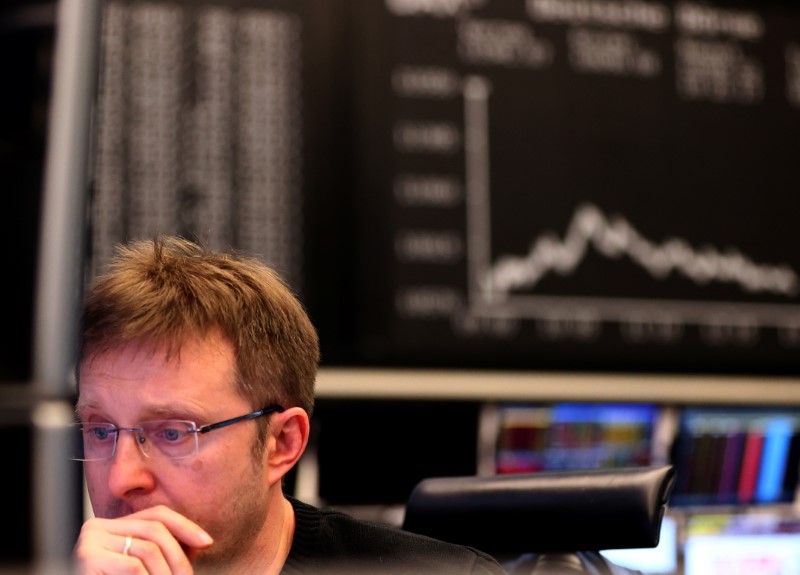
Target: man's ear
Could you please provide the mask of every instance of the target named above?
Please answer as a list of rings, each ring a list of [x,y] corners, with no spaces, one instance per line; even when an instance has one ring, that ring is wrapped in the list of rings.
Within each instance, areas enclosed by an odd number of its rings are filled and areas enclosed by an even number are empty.
[[[306,411],[299,407],[291,407],[282,412],[273,414],[270,420],[269,425],[267,452],[267,475],[270,486],[280,481],[285,474],[295,465],[306,448],[310,433],[310,424],[309,417]]]

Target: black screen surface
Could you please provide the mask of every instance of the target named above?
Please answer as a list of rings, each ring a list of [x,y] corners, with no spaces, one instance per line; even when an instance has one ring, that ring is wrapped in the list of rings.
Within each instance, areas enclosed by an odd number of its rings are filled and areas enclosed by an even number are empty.
[[[800,13],[788,3],[607,1],[561,0],[430,2],[394,0],[370,4],[370,26],[360,37],[359,107],[365,120],[360,129],[363,284],[369,307],[360,352],[372,361],[448,366],[797,373],[800,270],[794,221],[800,126]]]
[[[90,211],[90,275],[100,270],[117,242],[162,233],[179,233],[258,255],[276,267],[305,302],[320,332],[325,365],[791,375],[800,372],[800,257],[796,252],[796,161],[800,147],[800,11],[789,2],[606,0],[372,0],[194,2],[115,0],[105,4]]]

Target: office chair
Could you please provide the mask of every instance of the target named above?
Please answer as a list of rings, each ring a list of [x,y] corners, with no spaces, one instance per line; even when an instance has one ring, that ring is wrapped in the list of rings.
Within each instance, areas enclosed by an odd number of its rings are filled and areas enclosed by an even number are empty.
[[[403,529],[480,549],[494,556],[511,574],[550,575],[558,574],[623,575],[637,572],[614,564],[600,554],[600,550],[656,547],[659,541],[661,524],[674,482],[675,472],[671,465],[650,467],[547,472],[491,476],[445,477],[425,479],[414,488],[407,502]]]

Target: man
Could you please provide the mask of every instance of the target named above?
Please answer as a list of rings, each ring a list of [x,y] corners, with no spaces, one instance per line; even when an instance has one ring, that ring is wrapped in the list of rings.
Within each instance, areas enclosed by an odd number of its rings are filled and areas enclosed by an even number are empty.
[[[297,462],[307,446],[319,355],[317,334],[300,303],[268,267],[253,258],[217,253],[183,239],[169,237],[122,247],[107,274],[95,281],[87,296],[81,320],[77,407],[81,439],[77,459],[82,460],[94,517],[85,522],[74,550],[78,573],[242,573],[503,573],[502,567],[484,553],[306,505],[282,493],[282,478]]]

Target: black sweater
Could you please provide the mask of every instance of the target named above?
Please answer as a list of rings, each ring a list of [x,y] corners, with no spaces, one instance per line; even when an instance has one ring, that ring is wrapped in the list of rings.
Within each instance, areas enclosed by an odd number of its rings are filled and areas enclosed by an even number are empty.
[[[344,513],[328,510],[322,510],[289,497],[295,513],[296,523],[291,549],[282,573],[288,575],[301,573],[382,574],[471,574],[475,575],[506,574],[503,569],[495,560],[485,553],[469,547],[448,543],[405,531],[389,525],[356,519]]]

